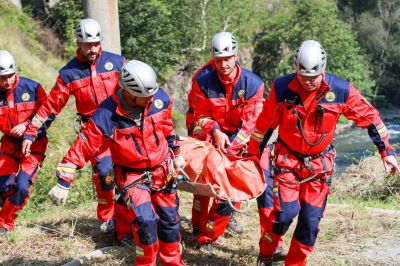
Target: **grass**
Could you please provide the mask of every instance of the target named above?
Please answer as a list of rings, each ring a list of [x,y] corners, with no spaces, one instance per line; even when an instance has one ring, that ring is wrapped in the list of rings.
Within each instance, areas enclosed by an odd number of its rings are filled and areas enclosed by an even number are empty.
[[[27,217],[23,220],[19,220],[15,229],[11,234],[11,240],[0,244],[0,264],[5,263],[9,265],[59,265],[100,248],[113,245],[113,236],[109,234],[102,234],[99,230],[100,223],[96,220],[95,203],[89,202],[74,208],[49,206],[48,209],[35,217]],[[396,257],[395,251],[391,251],[391,247],[396,248],[400,245],[400,214],[387,214],[355,205],[337,205],[328,204],[327,209],[321,222],[321,229],[315,249],[308,261],[308,265],[394,265],[400,262],[400,257]],[[182,222],[183,256],[186,265],[255,265],[258,252],[259,224],[256,205],[253,201],[250,208],[238,216],[239,221],[245,226],[245,233],[241,236],[226,234],[220,237],[215,248],[215,257],[210,259],[198,250],[196,246],[196,240],[191,234],[191,226],[189,222]],[[114,251],[100,258],[95,259],[84,265],[132,265],[134,261],[133,249],[116,247]],[[185,192],[179,192],[181,200],[181,211],[182,215],[190,216],[192,195]],[[289,242],[294,228],[293,224],[285,237],[286,246]],[[382,255],[376,256],[372,255],[381,252],[383,247],[387,251]],[[281,261],[276,265],[284,265]],[[391,246],[385,247],[390,242]]]
[[[364,158],[356,165],[349,168],[342,174],[334,178],[332,190],[336,200],[343,201],[350,201],[361,202],[365,205],[373,205],[386,206],[391,209],[400,209],[400,175],[390,175],[386,173],[383,167],[383,164],[379,155],[375,155],[373,156]]]

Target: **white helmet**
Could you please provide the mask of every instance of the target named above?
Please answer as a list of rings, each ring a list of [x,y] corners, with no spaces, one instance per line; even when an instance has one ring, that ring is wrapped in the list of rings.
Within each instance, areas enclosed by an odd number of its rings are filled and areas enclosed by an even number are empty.
[[[157,80],[157,76],[153,69],[147,64],[137,60],[131,60],[123,66],[119,73],[119,82],[120,86],[136,97],[148,97],[154,95],[158,91],[159,87]]]
[[[13,57],[9,52],[4,50],[0,50],[0,76],[3,76],[15,73],[16,71],[16,66],[15,61]]]
[[[97,21],[93,19],[87,18],[89,19],[82,19],[75,29],[75,34],[78,42],[86,43],[101,42],[103,38],[101,28]]]
[[[229,32],[221,32],[216,34],[213,38],[211,45],[211,52],[213,57],[225,57],[235,55],[238,53],[238,43],[234,36]]]
[[[294,58],[294,64],[297,74],[304,76],[317,76],[324,72],[326,67],[327,59],[327,55],[324,49],[319,42],[312,40],[305,40],[301,45],[296,51]]]

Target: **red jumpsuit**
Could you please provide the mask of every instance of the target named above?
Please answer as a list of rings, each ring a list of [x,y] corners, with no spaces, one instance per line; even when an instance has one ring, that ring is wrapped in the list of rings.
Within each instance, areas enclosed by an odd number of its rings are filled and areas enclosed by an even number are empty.
[[[34,140],[37,134],[37,131],[48,118],[59,114],[68,101],[70,95],[75,96],[76,109],[83,122],[87,122],[102,102],[116,91],[118,87],[118,73],[126,60],[121,56],[104,51],[100,51],[98,60],[90,64],[86,62],[78,48],[76,57],[60,70],[56,83],[50,92],[47,100],[38,111],[32,121],[24,136],[25,139]],[[114,206],[113,198],[114,194],[114,185],[111,181],[110,174],[112,163],[109,151],[106,147],[101,147],[93,155],[90,159],[94,173],[93,179],[96,189],[98,201],[97,213],[98,219],[105,222],[112,219]],[[59,164],[60,173],[70,174],[63,170],[63,165]],[[69,187],[70,183],[63,183],[62,186]]]
[[[231,144],[227,150],[230,154],[238,155],[246,145],[254,128],[258,116],[262,108],[264,85],[263,81],[253,73],[236,65],[237,70],[237,74],[232,82],[227,82],[220,78],[216,70],[210,72],[194,80],[191,94],[193,101],[194,119],[206,134],[212,135],[213,131],[218,128],[230,137]],[[224,232],[228,224],[230,216],[233,210],[226,201],[215,199],[209,212],[208,207],[209,198],[196,196],[195,195],[192,213],[192,222],[195,229],[200,228],[200,233],[198,237],[199,244],[203,245],[211,242],[215,242],[220,235]],[[237,208],[239,203],[235,203]]]
[[[103,145],[110,147],[114,167],[116,188],[119,197],[115,206],[116,232],[118,241],[132,235],[135,242],[136,254],[135,265],[156,265],[156,256],[159,250],[161,265],[184,265],[181,256],[180,239],[180,226],[178,213],[179,199],[176,192],[177,186],[175,181],[170,174],[171,157],[179,154],[180,149],[177,145],[172,120],[172,102],[167,93],[160,88],[142,112],[141,123],[133,119],[121,106],[118,96],[121,91],[104,101],[83,129],[61,163],[64,167],[68,167],[71,176],[59,175],[59,182],[71,182],[76,168],[82,168],[94,152]]]
[[[261,153],[273,130],[279,126],[278,139],[274,146],[272,165],[272,173],[269,177],[268,183],[273,183],[273,197],[265,195],[258,198],[259,213],[261,226],[260,253],[269,260],[275,250],[280,237],[285,234],[294,218],[299,215],[297,224],[286,259],[286,265],[305,265],[307,257],[312,251],[319,231],[319,223],[324,211],[334,169],[335,151],[331,143],[334,137],[337,121],[342,114],[349,119],[355,121],[356,125],[362,128],[367,128],[369,136],[377,147],[382,157],[395,154],[388,141],[388,132],[379,115],[378,111],[367,102],[351,83],[343,80],[332,74],[325,74],[321,87],[316,91],[307,93],[300,85],[294,73],[275,80],[272,87],[249,143],[249,153],[255,155]],[[268,208],[273,206],[273,211],[270,217]]]
[[[189,92],[188,97],[188,110],[186,114],[186,125],[188,132],[188,136],[196,138],[202,140],[208,140],[207,134],[202,130],[201,126],[196,123],[195,123],[194,119],[193,100],[194,95],[194,91],[193,89]],[[192,83],[193,85],[194,81],[212,71],[215,70],[215,64],[213,59],[204,65],[193,75],[192,79]]]
[[[22,154],[21,147],[23,139],[11,135],[10,131],[16,126],[23,123],[27,126],[30,122],[38,108],[46,101],[46,94],[41,85],[35,81],[16,75],[16,82],[12,88],[6,91],[0,89],[0,130],[4,134],[1,139],[0,154],[0,197],[4,203],[0,212],[0,226],[10,231],[13,229],[15,220],[19,213],[25,205],[30,195],[30,187],[34,182],[40,166],[44,159],[48,141],[45,130],[54,117],[50,117],[38,130],[37,137],[37,141],[32,144],[31,149],[31,155],[27,158]]]

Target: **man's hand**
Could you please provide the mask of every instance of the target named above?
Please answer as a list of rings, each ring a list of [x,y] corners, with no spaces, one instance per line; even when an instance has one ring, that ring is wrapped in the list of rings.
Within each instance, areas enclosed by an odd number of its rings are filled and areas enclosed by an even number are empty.
[[[15,137],[21,137],[26,130],[26,125],[23,123],[20,124],[15,126],[15,127],[11,129],[10,134],[14,136]]]
[[[184,168],[186,165],[186,163],[182,155],[180,154],[176,156],[175,157],[173,161],[174,165],[174,166],[176,170],[184,169]]]
[[[217,146],[217,148],[221,149],[223,152],[227,153],[226,146],[227,148],[230,144],[230,142],[228,136],[220,130],[219,129],[215,129],[213,133],[213,135],[215,142]]]
[[[58,206],[65,203],[69,193],[69,188],[67,188],[59,184],[58,184],[54,186],[53,187],[49,192],[48,195],[53,203],[54,204]]]
[[[24,139],[22,143],[22,153],[26,156],[24,157],[29,157],[31,153],[31,150],[30,150],[32,143],[32,141],[27,139]]]
[[[389,165],[391,168],[390,170],[391,174],[400,174],[400,170],[396,159],[395,156],[391,155],[389,155],[383,158],[382,159],[384,166],[385,171],[388,172],[389,172]]]

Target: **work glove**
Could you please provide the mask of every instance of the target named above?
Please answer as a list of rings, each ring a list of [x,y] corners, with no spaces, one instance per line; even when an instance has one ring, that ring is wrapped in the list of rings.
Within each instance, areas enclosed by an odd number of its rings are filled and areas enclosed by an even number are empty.
[[[57,184],[49,191],[48,195],[53,203],[54,204],[58,206],[65,203],[69,193],[69,188],[67,188],[59,184]]]
[[[173,161],[175,169],[178,170],[184,169],[184,168],[186,165],[186,163],[182,155],[180,154],[176,156],[175,157]]]

